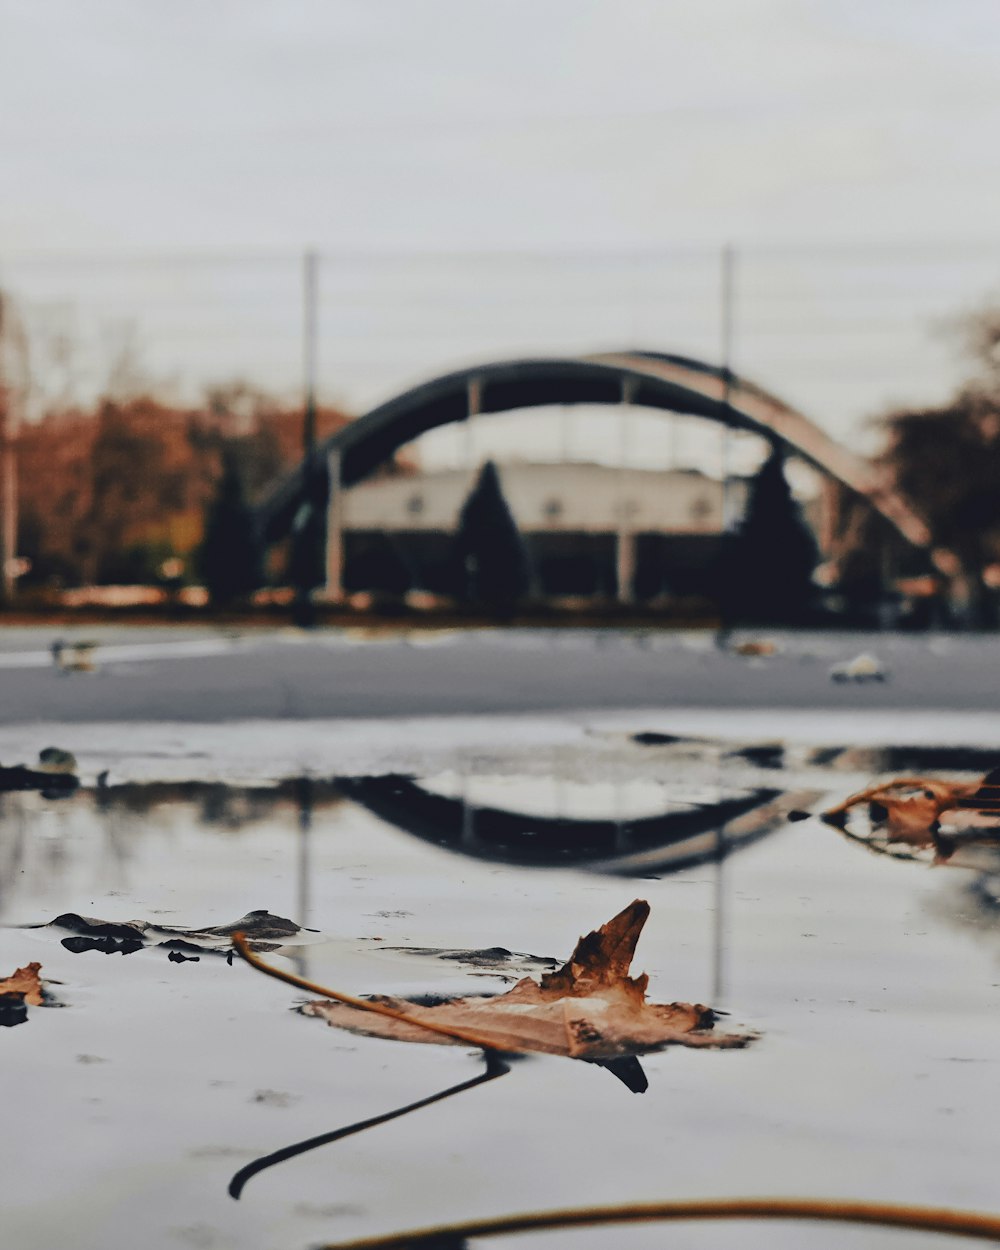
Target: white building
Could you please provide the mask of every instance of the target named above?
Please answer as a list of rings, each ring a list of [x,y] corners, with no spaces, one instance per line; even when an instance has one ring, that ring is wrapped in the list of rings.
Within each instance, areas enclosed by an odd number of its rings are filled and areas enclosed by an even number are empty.
[[[512,462],[498,467],[503,491],[521,532],[617,533],[621,528],[643,533],[705,535],[720,534],[724,527],[724,489],[722,483],[695,470],[619,469],[591,463],[540,463]],[[443,469],[412,476],[368,480],[344,492],[342,521],[346,531],[454,531],[462,504],[475,483],[479,469]],[[740,515],[746,490],[743,480],[729,481],[731,513]]]
[[[710,594],[713,572],[726,519],[742,514],[746,482],[732,478],[728,487],[696,470],[621,469],[592,463],[543,463],[511,462],[498,467],[502,490],[527,546],[536,594],[546,597],[587,597],[649,600],[664,595]],[[415,475],[371,479],[344,491],[339,509],[344,545],[343,581],[348,590],[420,589],[446,593],[454,584],[452,542],[461,509],[478,476],[477,469],[441,469]]]

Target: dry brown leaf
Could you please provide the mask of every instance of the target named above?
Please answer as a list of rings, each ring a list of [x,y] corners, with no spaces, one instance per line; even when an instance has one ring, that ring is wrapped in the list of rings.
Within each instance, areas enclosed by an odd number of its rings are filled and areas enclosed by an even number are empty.
[[[748,640],[734,644],[732,650],[734,654],[746,657],[763,657],[775,655],[778,649],[774,641],[767,639]]]
[[[467,1045],[472,1041],[490,1049],[513,1052],[542,1052],[582,1059],[608,1059],[641,1053],[674,1043],[690,1046],[730,1047],[746,1045],[753,1034],[718,1034],[713,1031],[714,1013],[702,1004],[652,1004],[646,1002],[647,975],[631,978],[628,974],[636,944],[649,913],[649,904],[638,899],[602,927],[580,939],[569,961],[557,971],[543,975],[538,983],[526,976],[504,995],[487,998],[455,998],[430,1007],[388,997],[374,997],[371,1002],[407,1016],[402,1020],[339,1002],[310,1002],[303,1007],[304,1013],[322,1017],[332,1025],[363,1034],[412,1042]],[[423,1021],[437,1029],[455,1029],[454,1039],[421,1027]]]
[[[966,840],[977,836],[995,839],[1000,831],[1000,770],[993,770],[978,782],[951,782],[918,777],[901,778],[875,785],[856,793],[820,815],[825,822],[845,831],[853,813],[867,812],[872,830],[888,841],[920,848],[934,846],[940,858],[947,858],[953,849],[951,836],[957,835]]]
[[[39,975],[41,964],[37,962],[33,962],[23,967],[18,969],[10,976],[0,981],[0,994],[22,994],[25,1003],[31,1006],[42,1006],[44,1002],[44,996]]]

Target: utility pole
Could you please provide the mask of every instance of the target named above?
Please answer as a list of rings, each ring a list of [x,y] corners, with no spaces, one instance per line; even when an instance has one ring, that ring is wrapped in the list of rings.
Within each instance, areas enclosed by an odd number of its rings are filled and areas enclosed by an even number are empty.
[[[731,412],[734,297],[734,249],[730,243],[723,248],[721,260],[721,356],[723,417],[722,472],[722,519],[723,543],[728,542],[735,523],[731,477]],[[727,889],[725,863],[728,851],[728,842],[725,827],[721,822],[715,830],[714,923],[713,956],[713,1002],[723,1002],[725,995],[725,908]],[[728,627],[724,610],[720,640],[726,638]]]
[[[731,479],[731,446],[732,432],[729,422],[731,413],[734,294],[735,253],[732,244],[727,244],[723,249],[721,259],[721,360],[723,413],[724,417],[722,452],[722,528],[724,534],[729,533],[735,526],[735,512]]]
[[[294,567],[295,595],[292,618],[303,627],[314,624],[314,609],[312,603],[312,589],[316,582],[316,571],[325,553],[317,549],[322,540],[320,523],[317,514],[320,507],[318,478],[319,472],[315,457],[316,435],[317,311],[318,257],[315,251],[307,250],[303,257],[303,370],[302,497],[292,534],[292,563]]]
[[[308,250],[303,257],[303,383],[304,403],[303,452],[306,459],[310,458],[316,443],[317,340],[318,322],[318,279],[319,257],[315,250]]]
[[[635,574],[635,537],[632,518],[629,511],[630,502],[627,498],[628,472],[627,462],[629,447],[629,418],[635,390],[635,379],[631,376],[623,376],[621,384],[619,465],[618,474],[618,492],[616,551],[616,597],[619,604],[632,603]]]
[[[465,434],[465,449],[464,453],[466,465],[474,481],[478,465],[475,458],[475,439],[476,419],[482,412],[482,378],[478,376],[472,376],[467,380],[466,389],[467,400],[466,407]]]
[[[340,602],[344,596],[343,578],[344,556],[343,529],[344,529],[341,453],[339,448],[333,448],[327,455],[328,492],[325,561],[325,597],[328,602]]]
[[[313,782],[309,776],[302,776],[294,783],[298,802],[297,879],[296,897],[298,922],[304,929],[308,924],[310,913],[311,859],[310,848],[314,801]],[[307,946],[301,946],[295,959],[298,975],[308,978]]]

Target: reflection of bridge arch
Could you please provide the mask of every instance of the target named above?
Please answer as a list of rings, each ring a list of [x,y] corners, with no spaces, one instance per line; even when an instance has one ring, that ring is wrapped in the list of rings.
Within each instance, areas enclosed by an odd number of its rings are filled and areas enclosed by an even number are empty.
[[[926,524],[900,495],[883,487],[870,463],[832,440],[803,414],[745,380],[691,357],[647,352],[630,352],[578,358],[544,358],[494,362],[449,373],[404,392],[348,424],[319,446],[315,463],[326,483],[326,464],[334,463],[338,486],[348,487],[364,479],[405,444],[433,428],[485,414],[552,405],[630,405],[703,418],[774,441],[868,500],[910,544],[925,548],[931,539]],[[311,493],[316,499],[316,480],[303,464],[286,477],[260,508],[259,518],[264,539],[270,542],[287,533],[303,500]]]
[[[574,867],[631,875],[650,873],[665,874],[719,858],[760,839],[784,824],[789,810],[813,797],[802,792],[786,793],[770,788],[759,788],[699,805],[675,806],[654,815],[619,819],[549,816],[486,805],[473,805],[460,797],[450,797],[429,789],[414,777],[392,774],[336,778],[340,792],[394,827],[431,844],[481,860],[541,868]]]

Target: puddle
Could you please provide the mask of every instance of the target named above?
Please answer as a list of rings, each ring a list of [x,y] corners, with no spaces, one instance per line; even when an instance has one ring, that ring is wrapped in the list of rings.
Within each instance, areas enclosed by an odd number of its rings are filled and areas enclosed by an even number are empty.
[[[27,1022],[3,1029],[6,1122],[26,1126],[6,1172],[5,1236],[21,1250],[73,1243],[74,1250],[130,1250],[135,1244],[276,1250],[515,1210],[720,1194],[813,1194],[990,1208],[995,1201],[991,1118],[982,1111],[997,1063],[996,1022],[1000,998],[1000,855],[990,846],[944,873],[914,850],[907,862],[872,853],[818,820],[788,821],[793,809],[818,811],[878,774],[909,770],[970,777],[996,764],[996,753],[953,747],[816,745],[781,736],[779,718],[767,736],[741,743],[655,732],[637,723],[610,755],[600,734],[528,758],[497,743],[433,769],[314,770],[313,776],[225,785],[190,755],[186,780],[83,781],[61,796],[29,790],[0,794],[0,976],[37,960],[61,1008],[29,1008]],[[578,938],[639,895],[653,909],[632,967],[649,973],[652,1001],[711,1004],[760,1034],[746,1051],[659,1051],[614,1069],[544,1054],[488,1066],[472,1047],[415,1046],[338,1031],[293,1009],[310,996],[225,958],[227,930],[257,912],[279,927],[260,932],[273,964],[354,995],[383,994],[424,1001],[502,993],[524,975],[537,979],[567,957]],[[720,1231],[671,1228],[679,1246],[891,1246],[895,1235],[753,1225]],[[607,1229],[518,1237],[518,1246],[607,1246]],[[628,1245],[662,1244],[663,1229],[628,1231]]]

